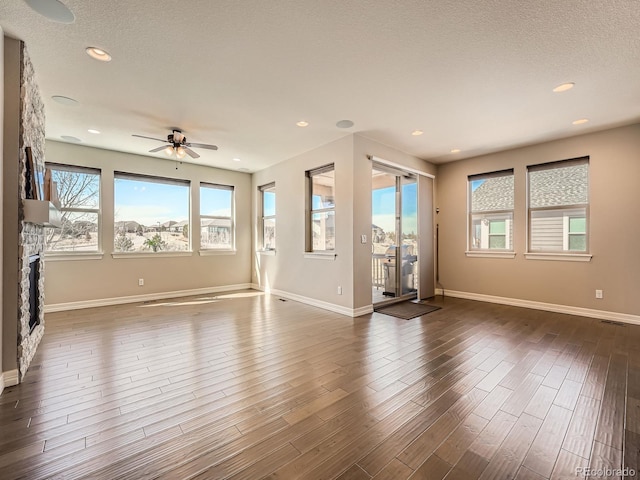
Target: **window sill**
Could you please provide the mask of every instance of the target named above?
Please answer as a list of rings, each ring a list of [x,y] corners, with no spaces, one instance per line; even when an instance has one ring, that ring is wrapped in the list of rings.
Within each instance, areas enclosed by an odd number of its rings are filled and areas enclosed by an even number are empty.
[[[275,256],[276,254],[276,250],[274,249],[272,250],[261,250],[257,251],[258,254],[266,256]]]
[[[528,252],[524,254],[526,259],[531,260],[563,261],[584,262],[589,262],[593,256],[590,254],[566,253],[536,253]]]
[[[465,254],[467,257],[480,258],[504,258],[511,259],[515,258],[516,254],[515,252],[502,252],[480,251],[466,251]]]
[[[162,257],[166,258],[171,257],[183,257],[192,256],[193,252],[191,251],[174,251],[172,252],[115,252],[111,254],[113,259],[134,258],[141,258]]]
[[[222,249],[217,250],[213,249],[209,249],[211,250],[201,250],[198,252],[200,256],[206,256],[227,255],[236,255],[236,250]]]
[[[48,262],[67,261],[94,260],[101,260],[105,254],[102,252],[84,252],[80,253],[62,252],[57,253],[51,252],[44,252],[44,260]]]
[[[304,258],[320,260],[328,260],[332,261],[336,259],[337,254],[333,253],[323,252],[304,252]]]

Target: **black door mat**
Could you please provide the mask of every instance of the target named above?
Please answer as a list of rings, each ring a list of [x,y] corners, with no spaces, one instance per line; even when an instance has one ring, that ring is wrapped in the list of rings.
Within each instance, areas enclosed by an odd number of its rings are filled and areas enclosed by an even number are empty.
[[[374,309],[375,312],[381,313],[403,319],[407,320],[439,310],[442,307],[420,303],[415,303],[411,301],[406,301]]]

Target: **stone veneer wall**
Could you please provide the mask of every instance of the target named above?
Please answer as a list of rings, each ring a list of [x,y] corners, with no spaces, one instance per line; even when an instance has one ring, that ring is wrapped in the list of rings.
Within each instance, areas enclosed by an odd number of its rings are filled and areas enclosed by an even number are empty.
[[[44,107],[35,78],[35,73],[24,43],[21,42],[21,106],[19,172],[19,198],[17,202],[19,210],[18,215],[20,226],[19,236],[18,309],[18,344],[17,353],[18,357],[19,379],[22,381],[44,333],[44,259],[42,255],[44,249],[45,231],[43,226],[25,222],[24,211],[22,199],[26,196],[25,192],[26,176],[25,178],[26,162],[25,146],[31,147],[34,160],[44,173],[45,135],[45,122]],[[39,309],[40,323],[30,334],[29,323],[30,312],[29,299],[29,257],[36,254],[41,254],[39,278]]]

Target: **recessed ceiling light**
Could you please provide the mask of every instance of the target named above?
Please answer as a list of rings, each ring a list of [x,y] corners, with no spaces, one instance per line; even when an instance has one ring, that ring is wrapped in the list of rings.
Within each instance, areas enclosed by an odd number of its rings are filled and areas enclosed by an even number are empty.
[[[242,161],[241,160],[240,158],[233,158],[233,161],[238,162]]]
[[[341,120],[337,122],[336,125],[339,128],[350,128],[354,126],[354,122],[350,120]]]
[[[64,135],[59,138],[61,138],[66,141],[74,143],[79,143],[82,141],[78,138],[73,136]]]
[[[590,121],[588,120],[590,119],[583,118],[581,119],[579,119],[572,122],[573,125],[579,125],[584,124]]]
[[[75,18],[73,13],[63,4],[57,0],[25,0],[26,3],[35,11],[50,20],[55,22],[67,24],[73,23]]]
[[[310,124],[308,122],[304,121],[298,121],[296,124],[297,126],[302,127],[306,127]]]
[[[63,96],[56,95],[51,97],[54,101],[60,104],[67,106],[78,106],[79,102],[76,100],[72,98]]]
[[[93,129],[88,129],[88,132],[94,134],[100,134],[101,132],[99,130]]]
[[[572,89],[575,85],[575,83],[571,82],[567,82],[569,83],[564,83],[557,86],[553,89],[553,92],[558,93],[566,91]]]
[[[414,130],[411,134],[411,135],[416,136],[424,135],[422,134],[425,133],[421,130]]]
[[[461,152],[461,150],[456,148],[451,150],[450,149],[450,153],[455,153],[453,154]]]
[[[86,53],[93,58],[100,61],[107,62],[111,61],[112,58],[110,54],[104,50],[96,47],[86,47]]]

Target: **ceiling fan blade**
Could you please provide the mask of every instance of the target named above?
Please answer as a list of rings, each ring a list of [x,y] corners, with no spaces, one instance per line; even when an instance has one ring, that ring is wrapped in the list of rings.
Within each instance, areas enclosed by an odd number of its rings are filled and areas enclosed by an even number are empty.
[[[155,148],[151,150],[149,150],[149,153],[153,153],[161,151],[170,146],[168,145],[163,145],[163,146]]]
[[[132,136],[142,138],[154,140],[159,141],[166,143],[168,141],[165,139],[159,139],[151,137],[141,135],[133,134],[132,135]]]
[[[188,155],[195,159],[200,157],[201,156],[186,146],[183,146],[184,149]]]
[[[215,145],[204,144],[196,143],[188,143],[187,145],[190,147],[207,149],[212,150],[218,150],[218,147]]]

